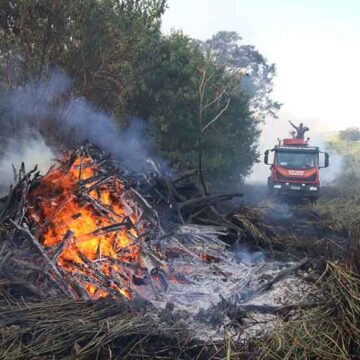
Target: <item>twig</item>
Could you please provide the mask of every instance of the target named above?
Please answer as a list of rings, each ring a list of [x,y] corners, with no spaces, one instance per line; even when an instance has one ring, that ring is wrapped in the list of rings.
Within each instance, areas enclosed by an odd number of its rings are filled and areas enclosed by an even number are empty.
[[[65,234],[62,240],[58,246],[55,250],[52,260],[55,264],[57,264],[57,260],[60,255],[68,245],[72,238],[72,236],[74,233],[70,230],[68,230]]]
[[[196,175],[198,171],[197,169],[191,169],[193,170],[189,170],[177,175],[173,178],[171,180],[172,183],[176,183],[185,179],[186,178]]]
[[[10,222],[19,230],[27,234],[30,239],[44,259],[48,266],[52,269],[58,280],[60,282],[63,287],[63,289],[68,296],[74,299],[76,299],[75,298],[74,294],[70,291],[67,284],[63,278],[61,273],[57,267],[51,260],[47,254],[44,248],[40,243],[31,233],[27,227],[22,227],[16,223],[16,222],[11,219],[10,218]]]
[[[157,212],[142,195],[136,190],[132,187],[129,189],[136,195],[138,199],[140,199],[147,208],[155,215],[158,226],[160,230],[160,231],[164,233],[164,231],[161,225],[159,216]]]
[[[252,298],[265,291],[270,289],[273,285],[281,280],[286,276],[297,270],[309,262],[311,260],[308,258],[304,258],[304,259],[288,268],[281,271],[272,279],[259,287],[253,291],[249,297],[246,297],[246,301],[247,301]]]
[[[186,207],[191,207],[208,206],[216,203],[230,200],[235,197],[241,197],[244,195],[240,193],[229,193],[231,194],[226,194],[212,195],[195,198],[190,199],[176,205],[177,208],[181,210],[182,209]]]

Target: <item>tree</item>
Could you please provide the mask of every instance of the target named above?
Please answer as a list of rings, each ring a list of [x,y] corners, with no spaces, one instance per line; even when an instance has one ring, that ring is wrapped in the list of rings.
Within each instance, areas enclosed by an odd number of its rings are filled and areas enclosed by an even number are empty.
[[[207,99],[206,96],[209,88],[212,84],[212,80],[214,73],[208,75],[206,69],[198,69],[200,81],[199,88],[199,101],[197,125],[198,170],[200,182],[202,186],[205,195],[209,194],[208,193],[204,177],[203,168],[203,135],[216,121],[220,119],[227,110],[231,101],[232,83],[234,83],[234,79],[230,78],[228,84],[226,84],[221,88],[217,88],[214,97]],[[215,107],[218,108],[212,118],[206,118],[207,111]]]
[[[340,131],[340,137],[342,140],[351,141],[360,141],[360,129],[356,127],[351,127],[353,128],[349,128],[343,131]]]
[[[149,62],[147,58],[151,53],[153,43],[159,41],[160,34],[160,19],[165,9],[166,4],[165,0],[150,0],[146,1],[132,0],[125,1],[111,0],[81,0],[77,1],[67,0],[16,0],[4,2],[0,6],[0,45],[2,76],[0,80],[3,88],[16,87],[26,82],[29,78],[46,76],[49,70],[56,68],[64,70],[74,81],[74,93],[83,96],[104,110],[121,118],[126,114],[134,113],[133,99],[142,85],[142,74],[148,70]]]
[[[257,155],[256,147],[252,145],[259,134],[257,127],[258,121],[253,118],[249,106],[249,96],[245,93],[239,92],[237,87],[242,74],[228,71],[225,66],[220,66],[213,63],[212,58],[203,53],[199,46],[180,32],[175,32],[170,36],[164,39],[163,56],[163,60],[155,76],[159,82],[158,86],[162,89],[157,95],[157,104],[154,108],[150,119],[152,134],[161,153],[172,160],[172,165],[176,168],[199,168],[207,182],[213,186],[230,186],[230,182],[235,185],[240,183],[241,177],[247,174]]]
[[[37,86],[53,76],[53,69],[64,71],[72,79],[72,85],[67,91],[59,92],[56,101],[58,110],[71,98],[86,99],[96,108],[106,112],[122,127],[127,127],[134,117],[140,117],[149,125],[145,135],[152,139],[158,152],[170,161],[174,170],[200,167],[204,187],[227,186],[231,183],[237,184],[249,171],[257,156],[255,143],[259,134],[258,125],[266,114],[275,113],[279,105],[270,98],[275,68],[252,47],[240,45],[238,35],[234,33],[220,33],[207,42],[203,43],[185,36],[180,32],[174,32],[167,37],[160,32],[161,17],[166,7],[166,0],[10,0],[0,3],[0,88],[3,94],[0,106],[0,118],[15,131],[15,117],[8,112],[12,105],[6,94],[25,85]],[[60,130],[54,132],[53,124],[47,118],[35,123],[47,141],[62,142],[68,138],[59,136]],[[250,86],[245,86],[247,78],[251,79]],[[38,82],[28,82],[35,78]]]
[[[275,116],[280,107],[279,103],[271,98],[273,87],[273,81],[276,74],[276,69],[275,64],[269,63],[265,57],[257,51],[255,47],[251,45],[241,45],[241,38],[237,32],[220,31],[210,39],[202,43],[203,50],[213,58],[214,63],[225,66],[231,72],[239,72],[245,75],[239,84],[238,89],[239,92],[246,92],[250,99],[250,105],[254,115],[259,119],[264,120],[267,115]]]

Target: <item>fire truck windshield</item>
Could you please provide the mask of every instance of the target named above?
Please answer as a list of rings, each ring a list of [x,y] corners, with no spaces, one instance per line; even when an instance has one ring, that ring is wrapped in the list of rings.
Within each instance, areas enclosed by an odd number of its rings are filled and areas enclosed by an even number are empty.
[[[292,152],[277,152],[277,165],[285,168],[292,169],[308,169],[313,168],[317,166],[317,153]]]

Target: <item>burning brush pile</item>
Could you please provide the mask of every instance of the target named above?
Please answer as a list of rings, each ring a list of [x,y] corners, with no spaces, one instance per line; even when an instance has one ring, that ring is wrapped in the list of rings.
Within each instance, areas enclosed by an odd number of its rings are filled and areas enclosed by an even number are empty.
[[[0,321],[4,330],[2,348],[11,358],[21,358],[28,350],[30,355],[34,350],[39,358],[53,355],[55,350],[40,346],[51,333],[52,340],[61,342],[56,355],[81,354],[85,358],[94,354],[83,348],[87,338],[75,346],[74,331],[61,329],[56,318],[41,323],[41,305],[44,313],[53,312],[57,318],[67,318],[77,311],[84,316],[83,322],[93,329],[88,334],[89,338],[107,332],[98,324],[115,320],[115,325],[129,317],[138,324],[136,328],[121,331],[105,345],[97,343],[107,355],[115,351],[123,355],[128,351],[139,351],[140,339],[164,338],[180,335],[179,324],[188,331],[196,331],[197,340],[220,339],[226,332],[242,340],[263,332],[268,328],[259,325],[259,320],[271,323],[280,312],[290,311],[294,305],[310,288],[300,276],[287,276],[309,264],[307,258],[298,263],[271,261],[260,252],[250,252],[238,246],[253,234],[260,234],[252,224],[236,223],[221,214],[215,205],[240,194],[224,194],[203,196],[191,180],[195,172],[184,173],[170,179],[164,176],[152,161],[153,171],[148,174],[134,174],[112,160],[98,148],[88,143],[72,151],[64,154],[43,177],[35,169],[26,174],[24,166],[13,172],[17,182],[0,204],[2,300]],[[136,344],[130,348],[123,346],[121,351],[111,341],[121,338],[127,344]],[[35,339],[32,326],[43,329]],[[171,349],[166,340],[158,349]],[[246,320],[248,312],[259,315]],[[187,333],[185,339],[193,338]],[[52,320],[55,325],[49,329]]]
[[[15,226],[10,241],[14,241],[15,229],[29,239],[36,248],[43,261],[42,265],[48,268],[49,279],[55,286],[58,292],[70,298],[90,298],[95,300],[110,295],[116,297],[122,296],[130,300],[135,290],[131,285],[143,282],[150,276],[147,267],[154,257],[148,257],[144,246],[146,234],[145,229],[152,228],[152,224],[145,219],[144,212],[136,202],[130,188],[123,183],[116,174],[115,169],[106,168],[104,159],[97,160],[91,156],[84,146],[71,153],[64,154],[58,166],[53,166],[45,176],[41,177],[34,170],[27,174],[20,170],[18,183],[12,191],[1,215],[3,223]],[[39,286],[45,292],[47,287]]]
[[[17,174],[19,181],[7,199],[1,214],[1,221],[9,236],[10,243],[21,242],[20,248],[26,244],[33,246],[16,263],[26,266],[28,262],[34,265],[40,262],[53,286],[40,285],[39,289],[51,296],[61,296],[76,299],[82,298],[96,300],[105,297],[122,297],[130,301],[135,295],[149,299],[156,299],[162,290],[167,290],[169,282],[182,283],[190,283],[185,274],[170,266],[168,259],[184,253],[201,262],[216,259],[210,254],[224,249],[227,245],[218,239],[217,235],[225,235],[225,229],[205,227],[183,226],[167,234],[160,223],[158,214],[145,198],[133,187],[137,181],[128,178],[112,165],[109,159],[96,148],[89,146],[82,146],[73,152],[64,154],[56,166],[52,167],[45,176],[39,176],[35,169],[26,174],[23,166]],[[33,250],[34,246],[37,251],[36,256]],[[29,260],[29,256],[38,258]]]

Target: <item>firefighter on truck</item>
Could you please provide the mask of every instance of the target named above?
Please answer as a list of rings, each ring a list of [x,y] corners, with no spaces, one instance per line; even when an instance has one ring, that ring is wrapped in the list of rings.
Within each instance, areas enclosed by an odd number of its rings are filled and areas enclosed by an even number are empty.
[[[304,139],[305,132],[309,131],[310,129],[303,124],[302,122],[297,126],[290,121],[289,120],[290,125],[295,129],[296,133],[294,138],[299,139]]]

